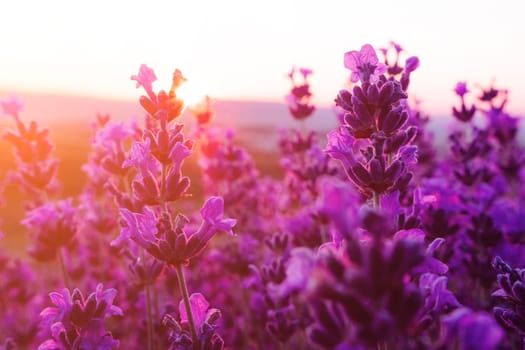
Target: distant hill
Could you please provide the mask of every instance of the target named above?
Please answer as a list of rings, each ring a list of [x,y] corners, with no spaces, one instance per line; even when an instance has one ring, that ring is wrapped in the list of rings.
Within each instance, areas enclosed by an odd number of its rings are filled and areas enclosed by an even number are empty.
[[[283,103],[252,101],[239,101],[213,100],[212,105],[214,116],[213,120],[214,124],[232,128],[237,130],[236,134],[240,141],[249,140],[252,146],[267,149],[269,145],[269,139],[276,140],[280,128],[304,128],[310,130],[316,130],[324,133],[336,127],[336,117],[333,111],[327,108],[320,108],[316,110],[313,116],[306,121],[303,127],[288,114],[287,106]],[[14,94],[24,101],[23,118],[35,120],[51,127],[57,125],[63,126],[73,124],[77,127],[81,124],[88,126],[98,113],[109,114],[116,120],[129,120],[133,118],[142,119],[145,113],[137,101],[112,100],[99,98],[37,93],[30,93],[23,92]],[[180,120],[189,128],[194,123],[190,112],[186,111]],[[5,91],[0,91],[0,99],[6,99],[12,94]]]
[[[117,100],[89,97],[39,93],[15,92],[14,94],[24,101],[24,114],[31,118],[48,122],[90,121],[98,113],[109,113],[113,117],[120,120],[135,117],[141,117],[145,114],[137,101]],[[290,116],[284,103],[252,101],[211,100],[216,122],[223,125],[230,124],[241,127],[266,126],[282,125],[286,127],[298,125]],[[335,114],[329,108],[321,108],[316,110],[315,115],[306,123],[309,128],[329,128],[336,124]],[[14,93],[0,90],[0,98],[5,99]]]
[[[329,108],[318,108],[310,118],[305,121],[303,125],[291,117],[284,103],[252,101],[212,100],[215,124],[233,128],[240,142],[249,146],[267,151],[277,148],[278,130],[282,128],[293,128],[311,130],[315,130],[323,134],[337,126],[336,114]],[[28,119],[33,119],[50,126],[71,126],[78,127],[83,124],[87,128],[89,124],[95,117],[97,113],[110,114],[114,120],[129,120],[133,118],[143,119],[144,112],[137,101],[114,100],[98,98],[52,94],[19,92],[14,94],[24,101],[25,105],[23,115]],[[437,142],[442,143],[446,134],[448,118],[433,118],[429,128],[435,133]],[[193,123],[192,116],[186,111],[180,120],[190,128]],[[0,91],[0,99],[6,99],[12,94],[5,91]]]

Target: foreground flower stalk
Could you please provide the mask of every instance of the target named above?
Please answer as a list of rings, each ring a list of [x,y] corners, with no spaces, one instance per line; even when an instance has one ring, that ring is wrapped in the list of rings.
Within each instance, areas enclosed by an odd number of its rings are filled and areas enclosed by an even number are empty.
[[[64,254],[62,249],[59,249],[58,254],[58,258],[61,271],[62,271],[63,281],[66,288],[71,289],[71,284],[69,274],[66,268],[64,257]]]
[[[148,114],[146,127],[142,132],[142,137],[134,142],[126,160],[121,164],[126,168],[134,168],[136,172],[131,187],[135,206],[121,207],[120,211],[124,226],[119,237],[111,243],[115,246],[122,248],[132,242],[143,252],[164,263],[167,267],[175,269],[187,317],[193,348],[198,349],[203,345],[195,325],[192,307],[183,268],[193,258],[204,250],[209,240],[218,232],[231,232],[236,220],[223,218],[224,208],[223,198],[211,196],[200,210],[202,221],[200,227],[196,228],[189,218],[180,213],[174,215],[171,203],[188,196],[187,192],[190,185],[189,178],[182,175],[181,170],[184,160],[192,154],[193,142],[185,138],[181,131],[184,125],[172,123],[181,115],[183,108],[183,101],[178,98],[176,92],[179,86],[186,80],[179,70],[174,71],[172,85],[169,93],[162,91],[155,93],[151,87],[156,78],[151,69],[143,64],[138,75],[131,78],[146,90],[147,96],[142,96],[140,102]],[[152,318],[153,300],[155,285],[154,281],[144,285],[147,320],[148,348],[154,347],[154,330]]]
[[[182,265],[180,264],[176,266],[177,276],[179,283],[180,290],[183,297],[184,305],[186,312],[190,329],[191,334],[194,344],[197,344],[198,340],[197,335],[193,313],[191,306],[190,299]]]

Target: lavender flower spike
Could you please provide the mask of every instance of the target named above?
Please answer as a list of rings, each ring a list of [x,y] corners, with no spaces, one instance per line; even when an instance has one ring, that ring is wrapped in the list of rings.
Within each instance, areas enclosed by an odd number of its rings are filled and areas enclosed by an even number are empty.
[[[352,71],[350,80],[355,83],[360,80],[363,82],[369,82],[374,83],[378,81],[380,75],[386,71],[387,67],[385,64],[379,62],[377,55],[373,47],[369,43],[362,46],[361,51],[351,51],[344,54],[344,67]]]
[[[151,68],[144,64],[143,63],[140,67],[138,75],[132,75],[131,80],[137,81],[136,87],[138,88],[142,86],[149,96],[154,95],[152,87],[152,83],[157,80],[157,78],[152,68]]]

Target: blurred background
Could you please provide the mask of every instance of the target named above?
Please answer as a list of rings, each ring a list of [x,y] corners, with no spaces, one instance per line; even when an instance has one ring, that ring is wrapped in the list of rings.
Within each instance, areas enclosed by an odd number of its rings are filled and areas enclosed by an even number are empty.
[[[495,87],[509,89],[508,112],[517,115],[525,113],[525,75],[522,67],[525,57],[522,43],[525,31],[522,21],[521,1],[461,1],[417,2],[409,0],[391,1],[326,1],[320,2],[269,0],[262,2],[239,0],[163,1],[155,0],[146,2],[112,1],[21,0],[0,2],[0,100],[15,94],[25,102],[22,120],[36,120],[41,125],[50,128],[56,155],[60,159],[59,178],[63,182],[62,196],[70,196],[79,192],[86,178],[79,168],[86,161],[92,135],[90,124],[99,112],[120,120],[143,119],[144,113],[137,102],[141,92],[130,79],[143,62],[153,68],[158,78],[153,89],[169,89],[173,70],[179,68],[188,80],[181,92],[189,105],[200,102],[206,94],[212,97],[215,123],[236,129],[237,140],[251,151],[263,173],[279,176],[277,149],[278,129],[297,126],[289,115],[284,100],[291,86],[286,75],[293,66],[312,68],[311,88],[317,110],[305,126],[323,133],[337,125],[332,101],[339,90],[347,84],[349,73],[343,66],[343,54],[369,43],[377,48],[385,47],[393,40],[406,49],[406,57],[417,55],[422,65],[411,77],[411,92],[421,103],[421,108],[431,116],[431,125],[439,141],[444,139],[452,105],[458,103],[452,91],[458,81],[467,81],[470,89],[478,94],[481,88]],[[0,209],[0,217],[5,218],[1,226],[7,236],[2,244],[15,248],[24,245],[16,238],[21,228],[16,224],[23,213],[20,193],[8,185],[4,190],[4,202]],[[14,168],[14,158],[7,142],[0,140],[0,180],[4,180],[8,171]],[[193,159],[185,166],[189,176],[198,177],[198,170]],[[13,127],[12,121],[0,115],[0,130]],[[187,111],[181,120],[191,130],[192,118]]]
[[[375,47],[384,47],[392,40],[402,45],[409,55],[418,55],[422,65],[413,77],[411,89],[422,101],[425,109],[436,115],[448,114],[453,97],[452,90],[458,80],[486,86],[492,84],[511,90],[509,109],[517,113],[525,110],[525,75],[522,68],[525,56],[522,43],[525,31],[522,23],[522,0],[487,1],[479,0],[420,2],[409,0],[387,1],[356,1],[328,0],[323,2],[290,0],[245,1],[241,0],[154,1],[142,2],[93,0],[88,2],[59,0],[3,1],[0,5],[0,90],[37,92],[127,100],[135,100],[139,93],[129,79],[143,62],[156,70],[159,87],[168,87],[173,69],[179,68],[188,79],[188,88],[193,100],[205,94],[220,100],[249,100],[281,102],[288,89],[286,75],[294,65],[313,68],[312,85],[316,105],[329,108],[337,91],[346,84],[348,73],[343,66],[343,54],[369,43]]]

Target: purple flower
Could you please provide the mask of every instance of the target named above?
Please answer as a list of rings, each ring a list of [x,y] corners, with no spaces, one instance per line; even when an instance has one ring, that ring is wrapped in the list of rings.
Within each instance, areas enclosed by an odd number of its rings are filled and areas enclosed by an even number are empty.
[[[111,333],[107,332],[102,322],[92,322],[89,326],[81,330],[79,337],[75,342],[78,346],[79,349],[94,350],[110,350],[118,348],[120,344],[119,340],[114,339]]]
[[[350,80],[354,83],[360,80],[363,82],[369,82],[374,83],[378,81],[380,75],[386,71],[387,67],[385,64],[379,62],[378,58],[374,49],[370,44],[364,44],[360,51],[351,51],[344,54],[344,67],[352,71]]]
[[[179,69],[175,69],[175,70],[172,77],[172,90],[176,90],[177,89],[187,80]],[[155,79],[156,81],[156,76]]]
[[[340,127],[336,130],[329,132],[327,136],[327,145],[324,151],[332,158],[339,160],[342,164],[345,170],[348,169],[357,163],[354,154],[353,148],[355,141],[354,137],[349,133],[347,128]]]
[[[174,169],[179,169],[179,171],[184,160],[185,159],[192,155],[192,151],[184,144],[180,142],[177,142],[171,150],[169,154],[169,158],[172,160]]]
[[[120,236],[110,244],[116,246],[130,239],[134,241],[158,259],[174,266],[187,263],[204,249],[210,239],[218,232],[223,231],[233,235],[232,228],[236,223],[236,219],[223,218],[224,210],[224,203],[222,197],[211,197],[204,205],[200,212],[203,220],[201,225],[197,231],[190,234],[184,231],[184,226],[189,220],[182,215],[178,215],[174,222],[171,222],[171,217],[167,214],[159,218],[155,216],[154,212],[146,208],[143,213],[134,213],[126,209],[121,209],[121,217],[124,223]]]
[[[196,328],[199,329],[205,322],[210,323],[209,318],[218,316],[219,310],[214,308],[209,308],[210,304],[201,293],[193,293],[189,296],[191,307],[192,313]],[[188,319],[185,306],[182,299],[179,304],[180,319],[182,324],[187,323]]]
[[[462,98],[463,98],[464,95],[470,91],[467,88],[467,83],[465,82],[458,82],[454,90],[455,93]]]
[[[405,74],[409,74],[416,70],[419,67],[420,63],[419,58],[415,56],[412,56],[407,59],[405,63]]]
[[[51,336],[52,338],[45,341],[39,345],[38,350],[68,350],[72,349],[93,350],[110,350],[118,348],[120,344],[120,342],[112,337],[111,333],[106,331],[102,322],[94,321],[90,326],[80,330],[80,334],[75,334],[76,338],[70,339],[72,336],[60,321],[51,326]]]
[[[24,104],[22,100],[15,96],[11,96],[9,100],[0,100],[0,106],[2,109],[4,114],[14,116],[16,119],[20,111],[22,111]]]
[[[231,235],[235,235],[232,230],[236,223],[236,219],[227,218],[223,218],[224,212],[224,201],[222,197],[210,197],[206,202],[200,211],[201,216],[203,220],[203,226],[206,225],[208,230],[218,231],[222,231],[227,233]],[[198,231],[202,230],[202,228]]]
[[[390,41],[390,45],[394,48],[397,53],[401,53],[399,52],[403,51],[403,49],[401,45],[400,44],[393,41]]]
[[[333,223],[335,227],[334,237],[333,241],[338,245],[341,239],[347,235],[349,235],[358,224],[359,220],[357,203],[359,203],[359,199],[354,189],[350,183],[332,178],[322,178],[319,185],[319,189],[320,195],[317,204],[319,212],[327,216]]]
[[[458,308],[451,313],[442,317],[442,322],[447,330],[444,334],[445,339],[443,340],[447,345],[464,350],[493,350],[497,348],[504,335],[503,331],[492,316],[485,312],[481,311],[477,312],[473,312],[469,309],[465,308]]]
[[[60,338],[67,338],[67,332],[64,326],[61,322],[56,322],[50,327],[52,339],[48,339],[39,345],[38,350],[68,350],[67,346],[71,344],[63,344],[63,340]]]
[[[445,274],[448,270],[448,266],[439,260],[433,257],[433,255],[435,252],[444,241],[444,238],[437,238],[429,244],[425,251],[426,256],[422,263],[415,269],[418,272],[424,273],[429,272],[441,275],[441,274]],[[419,229],[412,229],[408,230],[401,230],[395,233],[393,237],[394,241],[407,239],[423,244],[425,237],[425,232]]]
[[[294,67],[288,75],[292,83],[292,87],[290,93],[285,98],[289,111],[295,119],[302,120],[310,116],[314,112],[315,108],[310,102],[312,95],[310,91],[310,86],[307,80],[308,76],[312,74],[312,70],[305,68],[300,68],[299,71],[303,77],[303,84],[297,84],[294,78],[296,71]]]
[[[424,310],[438,314],[446,312],[452,308],[456,308],[461,306],[454,294],[447,289],[448,277],[437,275],[433,273],[425,273],[420,277],[419,286],[425,298]]]
[[[121,121],[110,121],[102,128],[98,130],[94,138],[93,147],[99,147],[106,150],[111,151],[116,151],[114,148],[125,140],[133,134],[133,130],[127,125]]]
[[[420,64],[418,57],[414,56],[413,57],[409,57],[406,61],[404,70],[400,81],[403,89],[405,92],[409,85],[411,73],[419,67],[419,62]]]
[[[153,212],[145,206],[143,213],[134,213],[125,208],[120,208],[120,214],[125,223],[118,238],[111,242],[111,246],[119,246],[123,242],[132,239],[145,248],[149,245],[149,242],[155,241],[157,232],[157,219]]]
[[[399,156],[402,161],[407,165],[415,165],[417,162],[418,147],[413,145],[405,145],[407,146],[402,146],[399,150]]]
[[[69,289],[64,288],[61,293],[57,292],[52,292],[48,294],[52,302],[55,306],[46,308],[40,313],[41,321],[43,325],[51,325],[58,321],[65,322],[69,322],[69,317],[72,307],[72,302],[71,295]]]
[[[122,163],[122,167],[124,168],[132,166],[139,170],[142,176],[151,172],[155,172],[158,168],[158,163],[155,159],[151,154],[150,147],[150,139],[147,139],[143,142],[135,142],[133,143],[127,159]]]
[[[224,341],[215,330],[217,327],[215,324],[221,316],[220,310],[213,308],[209,308],[209,303],[201,293],[193,293],[189,298],[190,305],[196,332],[196,339],[192,339],[188,331],[184,329],[181,325],[187,325],[189,321],[185,305],[184,300],[180,301],[179,305],[180,323],[176,321],[174,317],[167,313],[163,319],[163,325],[169,329],[169,349],[209,349],[222,350],[224,347]],[[195,344],[194,340],[198,341]]]
[[[117,291],[112,288],[104,290],[102,284],[98,284],[95,291],[86,300],[77,288],[71,294],[69,289],[64,289],[61,293],[53,292],[49,294],[54,306],[45,308],[40,314],[42,319],[41,324],[44,328],[49,327],[52,337],[39,345],[38,350],[75,349],[98,350],[110,350],[119,346],[119,341],[113,339],[111,333],[106,331],[104,325],[104,319],[113,316],[123,316],[122,310],[113,304]]]
[[[304,68],[299,68],[299,71],[303,76],[305,80],[309,75],[313,74],[313,73],[312,69]]]
[[[312,250],[305,247],[300,247],[298,248],[294,248],[291,252],[291,256],[287,263],[286,270],[286,278],[280,285],[276,286],[275,291],[280,298],[284,299],[294,292],[304,292],[306,289],[311,279],[312,274],[316,265],[316,255]]]
[[[117,293],[116,289],[111,288],[103,291],[103,284],[98,284],[96,288],[95,292],[91,293],[86,300],[80,291],[76,288],[71,295],[69,289],[64,288],[61,293],[57,292],[52,292],[48,295],[55,306],[45,308],[40,314],[43,324],[62,322],[67,329],[71,321],[81,328],[90,318],[103,319],[113,316],[123,316],[122,309],[112,304],[115,298]]]
[[[143,87],[149,96],[154,95],[152,88],[152,83],[157,80],[157,78],[154,72],[151,68],[144,64],[143,63],[140,67],[138,75],[132,75],[131,80],[137,80],[136,88]]]
[[[33,231],[35,235],[35,245],[31,250],[31,254],[36,258],[44,261],[51,260],[55,257],[56,251],[60,247],[68,245],[75,234],[77,229],[75,220],[76,208],[72,206],[72,199],[70,198],[54,203],[49,202],[28,212],[25,219],[21,221],[22,225]]]

